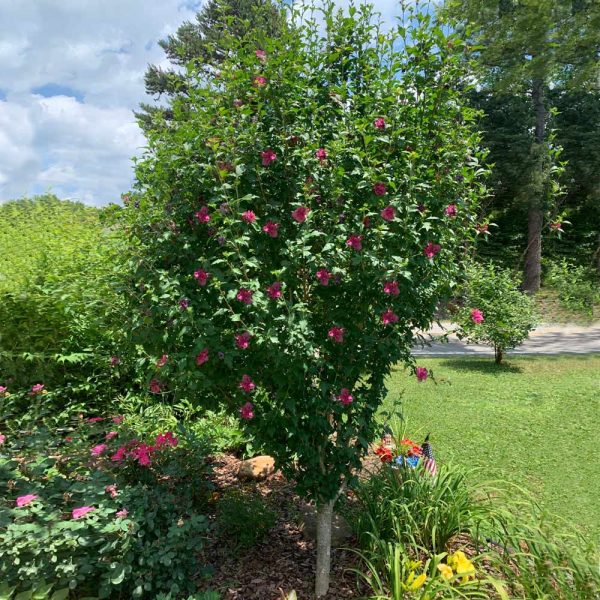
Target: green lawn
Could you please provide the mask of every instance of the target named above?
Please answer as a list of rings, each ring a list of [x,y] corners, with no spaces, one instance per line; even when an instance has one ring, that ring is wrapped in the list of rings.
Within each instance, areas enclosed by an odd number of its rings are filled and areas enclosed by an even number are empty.
[[[600,537],[600,355],[580,357],[514,357],[498,368],[490,359],[463,357],[420,359],[417,364],[433,369],[437,385],[430,380],[421,384],[403,369],[396,370],[389,383],[390,392],[386,401],[388,410],[401,397],[401,411],[407,419],[409,430],[418,440],[425,432],[431,432],[431,439],[438,463],[449,461],[467,466],[481,467],[481,479],[501,478],[510,480],[531,489],[544,507],[586,529],[597,542]]]

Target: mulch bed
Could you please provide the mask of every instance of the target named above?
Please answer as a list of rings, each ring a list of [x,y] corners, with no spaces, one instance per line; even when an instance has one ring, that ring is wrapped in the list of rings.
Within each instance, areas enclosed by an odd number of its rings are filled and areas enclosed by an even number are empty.
[[[218,494],[232,490],[261,495],[277,513],[277,522],[269,531],[261,543],[240,556],[233,556],[218,539],[212,539],[202,559],[214,569],[214,574],[200,585],[201,590],[211,589],[219,592],[224,600],[281,600],[294,589],[299,600],[311,600],[315,598],[313,590],[316,559],[316,544],[302,532],[298,511],[300,500],[293,490],[293,485],[278,472],[261,481],[243,482],[237,476],[240,460],[230,455],[223,455],[212,459],[212,479]],[[356,575],[348,570],[358,565],[358,558],[346,548],[356,547],[355,540],[351,539],[345,544],[345,549],[332,549],[331,587],[327,596],[328,600],[346,600],[365,596],[360,593]]]

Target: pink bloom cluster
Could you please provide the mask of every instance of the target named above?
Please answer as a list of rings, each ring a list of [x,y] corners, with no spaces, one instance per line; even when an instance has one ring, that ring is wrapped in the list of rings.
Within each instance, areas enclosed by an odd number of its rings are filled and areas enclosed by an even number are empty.
[[[326,286],[328,286],[330,280],[333,274],[326,269],[324,268],[321,269],[319,269],[316,273],[316,277],[321,285]]]
[[[34,385],[33,385],[30,392],[28,393],[31,395],[35,395],[41,393],[44,389],[44,384],[36,384]]]
[[[153,453],[166,447],[174,447],[178,445],[178,439],[174,436],[172,432],[168,432],[157,435],[154,445],[150,445],[142,443],[137,440],[133,440],[118,448],[111,458],[112,462],[120,462],[126,458],[137,461],[140,466],[149,467],[152,463],[151,458]]]
[[[34,494],[29,494],[18,497],[16,500],[16,505],[19,509],[20,508],[29,504],[40,497]]]
[[[445,209],[445,215],[451,217],[456,217],[458,208],[456,204],[449,204]]]
[[[384,325],[390,325],[394,323],[398,322],[399,318],[393,311],[392,309],[388,309],[382,313],[381,318]]]
[[[383,288],[384,293],[396,296],[399,295],[399,287],[397,281],[386,281]]]
[[[441,248],[442,247],[438,244],[434,244],[436,243],[429,242],[425,247],[423,253],[424,251],[425,256],[430,259],[434,258],[436,254],[440,252]]]
[[[349,237],[346,242],[346,245],[356,251],[358,251],[362,250],[362,242],[363,236],[354,234]]]
[[[337,343],[344,343],[344,338],[345,330],[343,327],[335,326],[328,331],[328,337]]]
[[[395,217],[395,211],[394,207],[390,206],[388,206],[382,210],[380,214],[382,218],[386,221],[393,221]]]
[[[168,355],[164,354],[157,360],[156,364],[157,368],[161,368],[167,364],[168,360]]]
[[[254,390],[256,386],[252,379],[246,374],[244,374],[240,383],[239,384],[240,389],[241,389],[246,393],[250,393]]]
[[[248,210],[242,213],[242,220],[250,224],[255,222],[256,220],[256,216],[254,212],[250,210]]]
[[[254,413],[253,411],[254,407],[252,403],[251,402],[247,402],[241,407],[240,407],[239,411],[241,418],[245,420],[249,420],[253,418],[254,417]]]
[[[73,509],[72,514],[72,519],[78,519],[95,510],[96,510],[95,507],[89,506],[83,506],[85,507],[81,507]]]
[[[236,296],[237,300],[247,305],[252,304],[253,298],[253,291],[245,288],[240,288]]]
[[[293,219],[299,223],[303,223],[308,216],[310,212],[310,208],[302,206],[300,206],[291,213]]]
[[[381,129],[379,130],[385,129],[386,125],[385,119],[381,117],[379,117],[374,120],[373,124],[376,129]]]
[[[278,232],[279,224],[268,220],[262,228],[262,231],[267,234],[271,237],[273,238],[277,238],[278,236]]]
[[[276,300],[282,297],[282,284],[279,282],[274,282],[274,283],[270,285],[267,289],[267,293],[271,299],[275,299]]]
[[[269,148],[268,149],[262,152],[261,151],[262,165],[265,167],[267,167],[273,162],[277,159],[277,156],[273,149]],[[265,82],[266,84],[266,79]]]
[[[337,400],[341,402],[342,404],[346,406],[352,403],[353,401],[353,397],[350,393],[350,390],[346,388],[342,388],[340,391],[339,395],[337,396]]]
[[[418,382],[422,382],[426,380],[428,377],[428,372],[427,368],[423,367],[416,367],[415,372]]]
[[[252,334],[247,331],[242,332],[244,333],[236,334],[235,338],[236,346],[240,349],[244,350],[249,347],[250,341]]]
[[[484,320],[484,316],[482,311],[476,308],[472,309],[470,313],[471,319],[475,324],[481,324]]]
[[[378,182],[373,185],[373,193],[377,196],[381,196],[385,195],[387,190],[385,184],[381,182]]]
[[[255,76],[253,80],[254,85],[257,87],[262,87],[266,85],[267,83],[267,79],[263,76]]]
[[[328,154],[325,148],[318,148],[315,154],[318,159],[322,164],[327,158]]]
[[[210,276],[210,273],[209,273],[203,269],[199,269],[194,272],[194,277],[200,286],[206,286],[207,283]]]
[[[203,350],[198,353],[195,360],[197,366],[200,366],[205,363],[209,360],[209,352],[208,348],[204,348]]]
[[[195,214],[196,219],[201,223],[208,223],[211,219],[210,215],[209,214],[209,210],[207,206],[202,206]]]

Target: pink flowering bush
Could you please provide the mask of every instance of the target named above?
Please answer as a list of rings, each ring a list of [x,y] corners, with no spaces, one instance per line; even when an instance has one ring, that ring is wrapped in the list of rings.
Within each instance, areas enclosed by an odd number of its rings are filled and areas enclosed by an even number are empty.
[[[417,331],[429,327],[439,301],[450,294],[460,273],[466,244],[476,235],[474,216],[480,190],[474,112],[462,101],[464,44],[418,18],[405,30],[399,28],[375,35],[378,19],[366,9],[344,19],[329,6],[323,29],[295,14],[299,29],[276,40],[228,40],[230,55],[214,80],[198,71],[199,86],[192,89],[185,108],[173,105],[173,127],[149,133],[147,151],[136,170],[135,209],[130,202],[123,214],[135,251],[131,261],[137,285],[131,290],[132,334],[147,355],[147,387],[166,401],[228,406],[298,486],[300,492],[324,507],[353,476],[375,432],[375,412],[386,393],[385,379],[396,362],[412,363],[410,351]],[[211,273],[200,287],[195,272]],[[155,363],[165,353],[169,362],[157,370]],[[418,36],[420,51],[415,53],[410,44]],[[189,300],[185,312],[178,306],[181,298]],[[456,206],[456,213],[449,219],[447,206]]]

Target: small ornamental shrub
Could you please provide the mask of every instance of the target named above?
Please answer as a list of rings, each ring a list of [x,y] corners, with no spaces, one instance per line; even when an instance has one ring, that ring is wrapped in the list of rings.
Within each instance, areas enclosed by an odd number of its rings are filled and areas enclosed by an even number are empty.
[[[588,268],[571,264],[564,259],[549,264],[544,283],[556,289],[560,303],[567,309],[584,314],[589,317],[594,317],[594,306],[600,303],[600,286],[597,280],[597,276]]]
[[[174,103],[171,127],[148,133],[148,149],[136,168],[137,181],[124,212],[124,224],[130,234],[135,285],[131,291],[132,335],[145,353],[140,359],[149,392],[170,402],[186,400],[206,406],[224,405],[239,416],[256,440],[296,482],[300,493],[318,503],[318,597],[327,591],[329,525],[333,503],[342,485],[352,479],[375,431],[375,413],[386,392],[385,381],[393,363],[410,361],[415,332],[429,327],[439,301],[450,294],[459,275],[466,245],[476,236],[475,212],[481,191],[475,113],[463,102],[466,46],[423,12],[384,32],[379,21],[366,4],[341,13],[329,2],[317,7],[286,8],[293,26],[276,39],[222,39],[227,56],[218,72],[198,71],[190,64],[188,74],[197,80],[184,104]]]
[[[129,598],[154,598],[161,592],[175,596],[196,589],[190,577],[202,571],[198,558],[208,531],[208,518],[197,509],[206,501],[207,492],[202,484],[202,457],[190,446],[180,450],[178,440],[170,431],[159,435],[149,444],[132,439],[117,417],[113,419],[92,418],[64,436],[42,430],[15,438],[8,430],[0,447],[0,581],[18,593],[36,590],[36,597],[50,597],[41,592],[47,588],[58,598],[66,598],[71,589],[77,596],[110,597],[115,593]]]
[[[518,289],[518,283],[510,272],[490,265],[473,265],[469,270],[462,296],[463,305],[452,318],[458,326],[457,333],[458,337],[472,343],[482,343],[493,346],[496,364],[500,364],[506,351],[517,347],[525,341],[536,323],[533,299]]]

